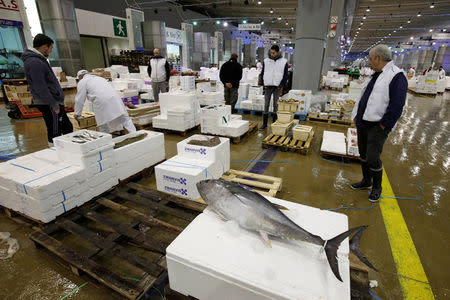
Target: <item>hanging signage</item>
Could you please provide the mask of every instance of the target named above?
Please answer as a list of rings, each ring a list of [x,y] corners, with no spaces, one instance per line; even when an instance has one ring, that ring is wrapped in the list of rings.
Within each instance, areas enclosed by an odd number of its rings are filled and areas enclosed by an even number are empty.
[[[401,47],[401,48],[406,49],[412,49],[413,47],[413,45],[406,44],[402,44]]]
[[[22,21],[21,12],[20,14],[21,6],[18,0],[0,0],[0,19],[15,21]],[[13,26],[11,25],[6,25],[9,26]]]
[[[256,31],[256,30],[260,31],[261,29],[261,24],[239,24],[238,26],[238,30],[243,31]]]
[[[450,33],[434,33],[436,34],[432,34],[432,39],[450,39]]]
[[[425,46],[429,45],[430,41],[414,41],[413,44],[416,45],[425,45]]]
[[[278,39],[280,38],[280,34],[276,33],[272,33],[274,34],[262,34],[262,38],[269,39]]]
[[[177,29],[166,27],[166,42],[168,43],[172,43],[180,45],[183,45],[182,32],[182,31]]]
[[[126,21],[121,19],[112,18],[113,22],[114,30],[114,35],[120,37],[127,37],[127,28]]]
[[[3,0],[1,1],[0,2],[0,9],[4,10],[15,11],[19,12],[19,8],[18,5],[17,0]]]
[[[0,26],[6,26],[19,27],[23,27],[23,23],[19,21],[15,21],[11,20],[0,19]]]

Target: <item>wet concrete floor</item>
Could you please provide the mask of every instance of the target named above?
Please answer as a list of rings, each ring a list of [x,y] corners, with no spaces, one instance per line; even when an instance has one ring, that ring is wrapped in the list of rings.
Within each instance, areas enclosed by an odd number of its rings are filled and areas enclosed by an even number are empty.
[[[408,95],[407,105],[397,127],[390,135],[383,152],[382,160],[395,196],[415,198],[421,195],[417,183],[423,188],[423,197],[419,200],[397,200],[436,299],[450,299],[450,251],[450,224],[449,181],[450,159],[450,128],[449,124],[450,92],[433,98]],[[318,156],[323,130],[330,130],[346,132],[346,128],[323,124],[311,123],[315,128],[315,134],[310,153],[306,156],[289,152],[278,152],[273,161],[293,161],[297,163],[277,163],[269,164],[264,174],[283,178],[283,189],[276,197],[324,209],[335,208],[342,206],[369,209],[339,210],[349,216],[349,226],[370,225],[361,242],[361,249],[380,272],[370,272],[369,277],[378,281],[379,287],[372,292],[382,299],[402,299],[403,296],[384,223],[378,204],[371,208],[367,196],[367,191],[352,191],[348,185],[360,179],[360,166],[355,163],[344,163],[338,160],[327,161]],[[32,230],[26,226],[18,225],[0,214],[0,231],[6,231],[19,240],[20,250],[9,260],[0,260],[0,299],[60,299],[85,281],[58,264],[48,255],[34,247],[28,237]],[[47,147],[44,123],[38,119],[28,120],[10,120],[5,109],[0,107],[0,154],[24,155]],[[261,142],[267,132],[255,134],[238,144],[231,146],[231,161],[253,160],[261,156]],[[68,299],[111,299],[109,290],[88,283]],[[166,134],[166,158],[176,154],[176,143],[181,140],[180,136]],[[152,176],[139,182],[154,188],[156,179]],[[232,169],[248,169],[249,165],[245,163],[232,163]],[[244,119],[260,121],[260,116],[244,115]]]

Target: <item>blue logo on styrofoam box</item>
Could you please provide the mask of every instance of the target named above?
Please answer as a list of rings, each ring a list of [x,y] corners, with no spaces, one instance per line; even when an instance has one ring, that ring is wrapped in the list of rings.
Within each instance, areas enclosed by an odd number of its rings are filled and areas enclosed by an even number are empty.
[[[186,152],[199,153],[202,155],[206,155],[207,152],[205,148],[198,148],[200,149],[195,148],[185,147],[185,150]]]
[[[184,196],[188,196],[187,189],[182,189],[184,188],[179,189],[166,186],[164,187],[165,191],[167,191],[173,193],[178,193]]]
[[[163,180],[168,181],[172,183],[178,183],[183,185],[187,185],[187,179],[185,178],[180,177],[180,178],[168,176],[166,175],[164,175],[163,178]]]

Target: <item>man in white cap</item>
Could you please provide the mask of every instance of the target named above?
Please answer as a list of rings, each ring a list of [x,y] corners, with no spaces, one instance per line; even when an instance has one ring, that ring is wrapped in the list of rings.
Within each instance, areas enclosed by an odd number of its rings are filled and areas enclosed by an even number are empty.
[[[80,70],[77,74],[79,81],[77,88],[77,93],[75,100],[74,118],[77,120],[80,115],[81,115],[85,101],[87,97],[93,102],[96,122],[100,131],[109,133],[122,130],[124,127],[129,133],[137,131],[136,129],[127,113],[124,103],[114,88],[104,78],[90,74],[85,70]]]

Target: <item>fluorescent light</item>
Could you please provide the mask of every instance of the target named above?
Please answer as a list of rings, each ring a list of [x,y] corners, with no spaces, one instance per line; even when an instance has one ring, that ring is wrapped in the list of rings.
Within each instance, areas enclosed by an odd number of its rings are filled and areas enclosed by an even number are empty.
[[[368,5],[368,9],[367,7],[366,12],[370,12],[370,7]]]
[[[407,22],[407,23],[411,23],[411,19],[410,18]]]
[[[396,30],[392,31],[395,33],[396,33]]]
[[[358,30],[361,30],[361,27],[358,27]]]
[[[366,15],[364,15],[363,18],[364,21],[366,19]]]
[[[273,14],[274,13],[273,9],[270,9],[270,13]]]
[[[289,24],[290,23],[286,22],[285,25],[288,26]]]
[[[413,40],[414,38],[415,37],[411,36],[410,39]]]
[[[433,32],[433,29],[430,29],[429,32]]]
[[[193,25],[195,26],[199,23],[197,21],[193,21]]]
[[[261,21],[261,25],[264,25],[264,21]]]
[[[443,31],[444,32],[446,32],[448,30],[444,28]]]
[[[398,28],[402,29],[404,27],[402,25]]]
[[[243,24],[247,24],[247,20],[244,19],[242,22]]]
[[[431,43],[434,45],[437,43],[435,42]]]
[[[225,21],[223,24],[224,27],[227,27],[228,25],[227,21],[226,23]]]
[[[262,1],[258,1],[258,5],[261,5],[262,3]]]
[[[434,8],[435,6],[433,1],[432,4],[431,3],[430,8]]]
[[[280,15],[277,19],[280,20],[282,19]]]
[[[217,19],[216,24],[220,24],[221,23],[219,19],[218,21]]]
[[[421,17],[422,16],[420,11],[419,13],[418,11],[417,17]]]

